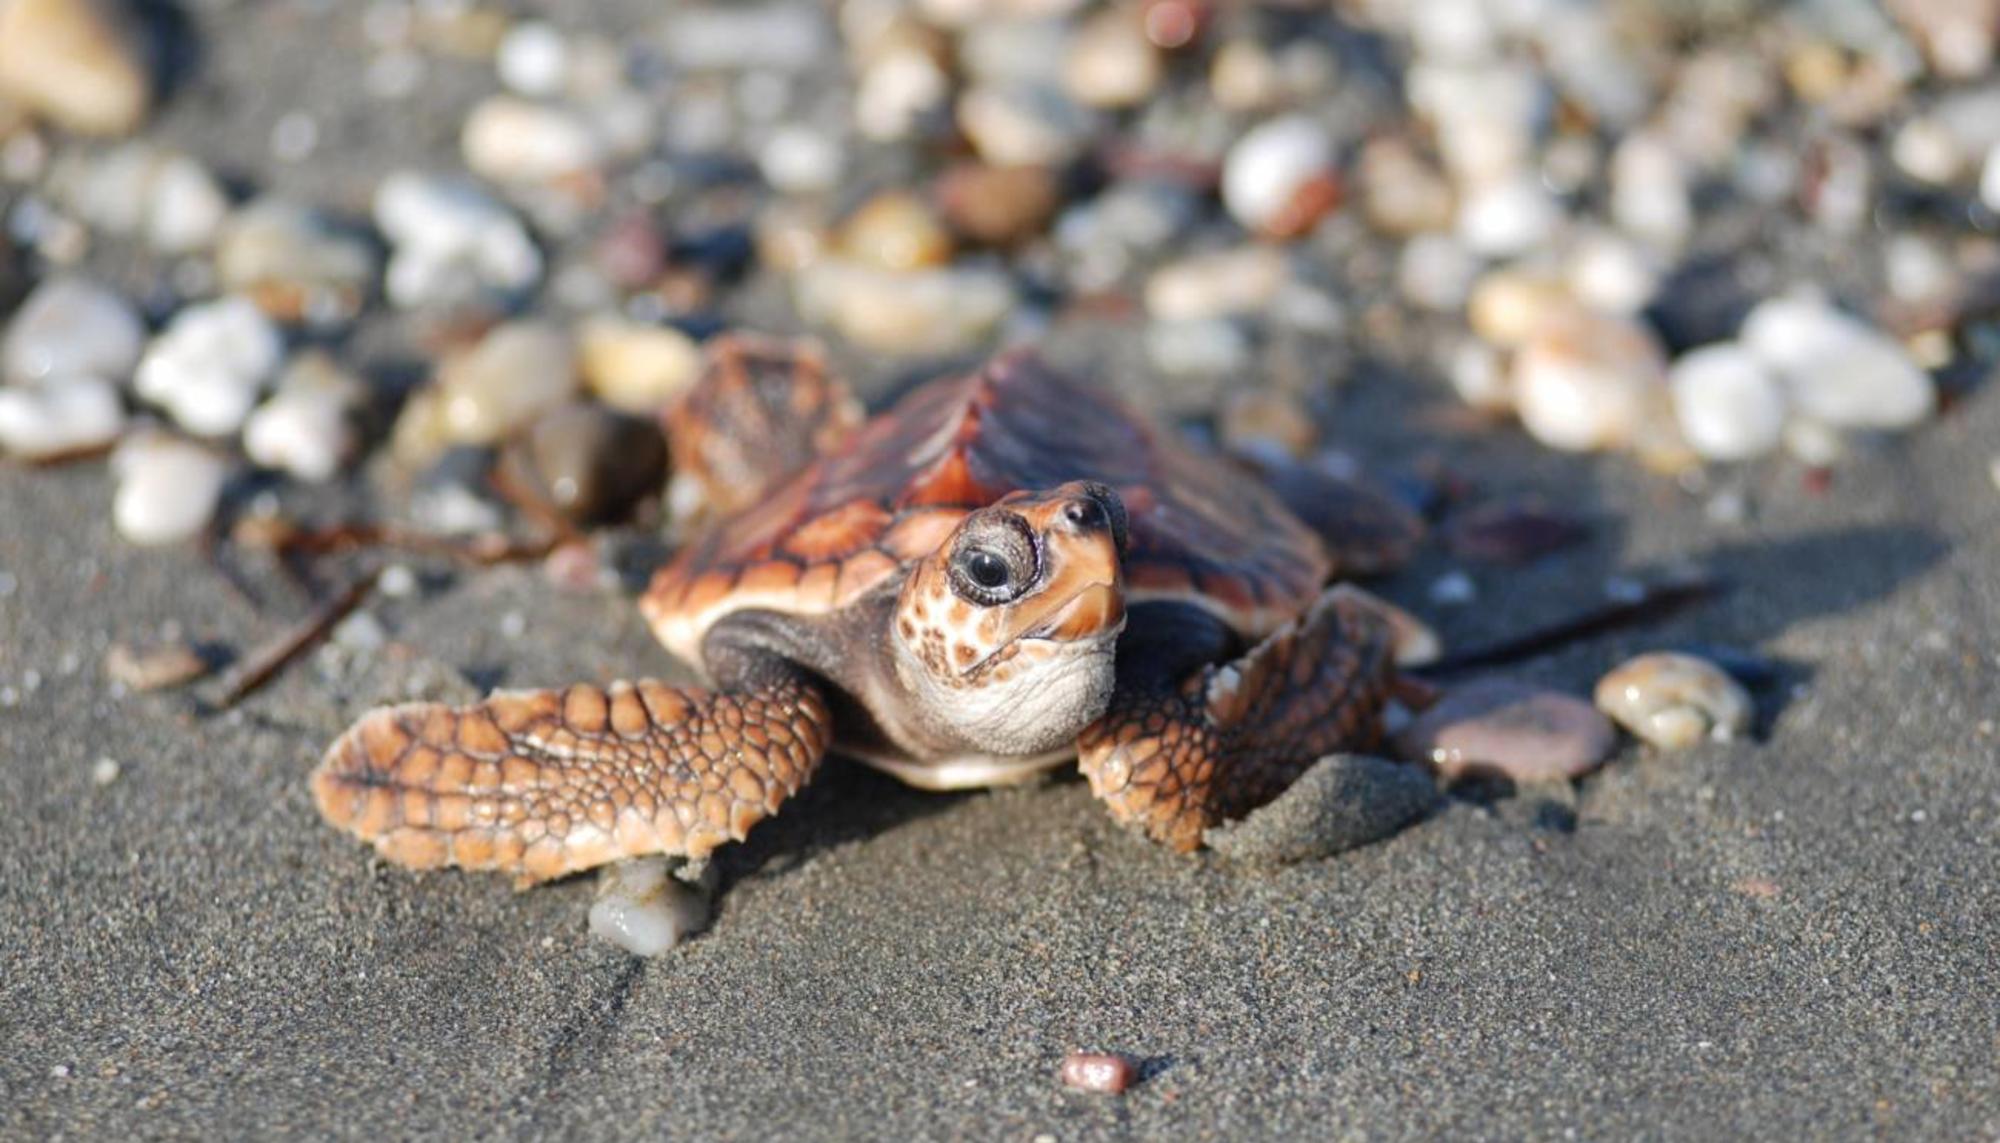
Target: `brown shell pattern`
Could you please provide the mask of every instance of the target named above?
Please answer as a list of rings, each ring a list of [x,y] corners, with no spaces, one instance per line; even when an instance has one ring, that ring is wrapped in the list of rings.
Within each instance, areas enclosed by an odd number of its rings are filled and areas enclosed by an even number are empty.
[[[1331,568],[1320,543],[1259,482],[1190,448],[1105,392],[1065,377],[1024,351],[998,357],[975,375],[935,381],[915,390],[828,455],[776,489],[768,498],[698,539],[657,575],[641,606],[670,651],[698,663],[700,638],[715,620],[737,609],[758,608],[793,614],[822,614],[847,605],[935,549],[966,513],[1019,490],[1046,489],[1071,480],[1096,480],[1117,489],[1129,510],[1131,540],[1125,568],[1131,600],[1184,599],[1206,606],[1248,637],[1261,637],[1303,610],[1317,595]]]

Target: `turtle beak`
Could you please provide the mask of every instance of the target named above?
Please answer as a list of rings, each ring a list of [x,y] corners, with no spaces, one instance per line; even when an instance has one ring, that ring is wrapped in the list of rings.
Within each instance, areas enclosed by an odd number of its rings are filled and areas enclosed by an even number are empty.
[[[1122,628],[1125,615],[1121,552],[1126,541],[1123,508],[1114,492],[1100,485],[1078,483],[1064,486],[1024,513],[1041,534],[1050,576],[1036,596],[1046,604],[1023,607],[1017,637],[1067,643],[1113,634]]]

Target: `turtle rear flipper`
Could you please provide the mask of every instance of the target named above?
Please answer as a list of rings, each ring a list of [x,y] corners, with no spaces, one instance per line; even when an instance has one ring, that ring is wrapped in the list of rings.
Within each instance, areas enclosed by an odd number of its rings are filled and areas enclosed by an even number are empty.
[[[1079,737],[1079,762],[1094,791],[1116,816],[1180,852],[1199,847],[1204,830],[1270,801],[1319,758],[1332,752],[1368,749],[1379,735],[1379,713],[1394,681],[1392,633],[1381,615],[1356,592],[1338,587],[1323,594],[1305,615],[1281,628],[1239,658],[1225,663],[1209,662],[1178,680],[1157,675],[1122,681],[1107,713]]]
[[[830,743],[833,721],[822,693],[797,672],[779,671],[758,685],[721,692],[645,680],[551,690],[500,692],[471,707],[417,704],[379,709],[361,719],[335,742],[312,777],[314,797],[325,819],[371,843],[388,859],[413,868],[459,867],[510,872],[522,886],[649,853],[702,857],[773,813],[811,777]]]

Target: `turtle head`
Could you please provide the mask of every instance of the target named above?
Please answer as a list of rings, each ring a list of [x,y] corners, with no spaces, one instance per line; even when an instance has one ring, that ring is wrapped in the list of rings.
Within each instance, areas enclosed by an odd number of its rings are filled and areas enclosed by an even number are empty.
[[[1044,753],[1067,742],[1105,710],[1112,693],[1116,642],[1125,622],[1122,558],[1126,540],[1126,511],[1117,494],[1102,484],[1074,481],[1046,492],[1019,493],[969,514],[909,575],[898,601],[892,636],[898,674],[934,723],[948,729],[977,749],[1005,756]]]

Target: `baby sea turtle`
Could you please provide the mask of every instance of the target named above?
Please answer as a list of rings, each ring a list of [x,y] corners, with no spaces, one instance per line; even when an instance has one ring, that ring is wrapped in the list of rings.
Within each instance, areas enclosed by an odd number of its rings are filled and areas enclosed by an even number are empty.
[[[642,681],[496,693],[475,706],[405,705],[371,711],[332,745],[311,782],[322,815],[405,866],[504,870],[526,885],[642,854],[704,856],[778,810],[836,749],[923,788],[948,789],[1014,782],[1074,757],[1111,813],[1178,851],[1198,847],[1204,829],[1263,804],[1323,754],[1371,746],[1394,679],[1391,626],[1364,594],[1324,589],[1337,561],[1271,490],[1230,463],[1202,455],[1098,389],[1063,377],[1029,353],[1007,353],[973,375],[928,383],[868,423],[813,351],[739,336],[719,344],[705,379],[668,418],[680,488],[741,509],[702,534],[656,575],[640,606],[662,643],[706,674],[710,688]]]

